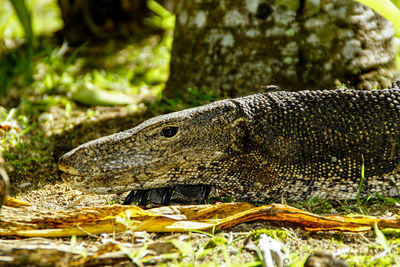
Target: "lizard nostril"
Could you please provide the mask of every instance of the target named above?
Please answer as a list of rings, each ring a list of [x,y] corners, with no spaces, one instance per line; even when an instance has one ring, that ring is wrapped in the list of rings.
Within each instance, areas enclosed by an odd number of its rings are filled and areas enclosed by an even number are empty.
[[[58,170],[57,173],[58,177],[61,178],[62,178],[62,174],[65,173],[61,170]]]

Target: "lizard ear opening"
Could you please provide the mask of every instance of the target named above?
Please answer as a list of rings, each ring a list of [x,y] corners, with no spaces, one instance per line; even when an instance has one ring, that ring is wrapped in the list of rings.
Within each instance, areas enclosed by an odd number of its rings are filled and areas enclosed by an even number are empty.
[[[164,128],[161,130],[161,135],[167,138],[170,138],[176,135],[179,129],[178,127],[172,126],[173,127],[169,126]]]

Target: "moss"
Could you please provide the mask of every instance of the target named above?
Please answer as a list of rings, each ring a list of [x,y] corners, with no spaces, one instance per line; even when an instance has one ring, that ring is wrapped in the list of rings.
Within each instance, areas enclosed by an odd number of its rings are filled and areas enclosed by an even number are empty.
[[[394,255],[390,254],[383,257],[377,258],[376,260],[374,255],[356,255],[344,258],[346,262],[349,266],[392,266],[396,263],[394,259]]]
[[[259,239],[261,234],[265,234],[275,239],[278,239],[284,242],[286,242],[287,241],[289,237],[289,233],[287,231],[278,229],[259,229],[255,230],[251,230],[250,232],[250,235],[253,241],[258,241]]]
[[[215,236],[205,244],[204,248],[207,249],[214,248],[218,246],[222,246],[226,244],[227,244],[228,240],[224,237],[220,235],[216,235],[218,236]]]
[[[304,12],[306,16],[311,16],[316,14],[320,12],[320,4],[321,4],[319,0],[307,0],[305,3],[305,8]]]
[[[297,11],[300,5],[300,1],[296,0],[280,0],[282,1],[277,1],[278,4],[284,6],[293,11]]]

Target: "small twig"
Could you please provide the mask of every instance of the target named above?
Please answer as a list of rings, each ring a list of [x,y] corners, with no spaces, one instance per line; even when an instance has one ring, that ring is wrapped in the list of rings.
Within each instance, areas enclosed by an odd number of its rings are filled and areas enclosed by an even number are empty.
[[[83,228],[78,225],[75,225],[75,227],[76,227],[81,231],[85,233],[89,236],[93,237],[97,239],[101,239],[99,238],[101,237],[87,231]]]

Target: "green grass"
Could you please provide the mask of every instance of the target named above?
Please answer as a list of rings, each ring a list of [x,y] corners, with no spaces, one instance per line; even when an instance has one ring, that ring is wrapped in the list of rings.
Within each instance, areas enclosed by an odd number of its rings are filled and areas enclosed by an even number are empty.
[[[35,35],[44,35],[50,34],[62,28],[63,24],[59,8],[57,4],[57,0],[26,0],[25,2],[28,9],[31,13],[32,19],[32,27]],[[24,38],[24,30],[9,0],[2,0],[0,3],[0,39],[3,43],[7,39]]]
[[[41,37],[33,52],[27,51],[26,47],[20,45],[16,38],[24,37],[23,29],[9,1],[2,1],[0,11],[0,54],[4,54],[0,60],[0,94],[16,88],[29,86],[34,87],[36,92],[43,94],[63,94],[78,102],[91,105],[120,105],[123,98],[129,98],[131,94],[136,95],[145,93],[160,94],[169,74],[170,51],[172,42],[172,30],[174,26],[174,16],[154,1],[149,1],[149,7],[155,12],[152,17],[147,20],[151,23],[170,30],[161,38],[148,38],[139,43],[127,43],[121,47],[121,43],[110,40],[97,55],[90,55],[92,49],[84,45],[78,49],[69,47],[67,41],[60,45],[53,41],[50,35],[62,27],[62,22],[56,0],[26,0],[26,5],[32,16],[33,35]],[[24,25],[28,23],[26,18],[21,20]],[[121,104],[130,104],[128,100]],[[119,101],[114,99],[119,94]]]
[[[172,43],[172,30],[166,30],[164,34],[151,35],[136,42],[118,42],[111,40],[95,52],[87,43],[79,47],[70,47],[68,42],[60,42],[52,37],[53,33],[62,27],[57,1],[34,0],[25,2],[32,15],[33,30],[36,37],[36,43],[31,55],[21,40],[24,35],[21,25],[9,1],[0,1],[0,123],[12,123],[16,125],[15,130],[0,126],[0,149],[4,154],[11,179],[12,188],[11,192],[18,193],[20,189],[19,185],[29,183],[37,185],[43,183],[42,178],[47,182],[57,180],[51,135],[62,132],[74,122],[74,117],[83,113],[90,122],[100,113],[96,105],[125,105],[127,110],[137,111],[141,100],[155,101],[153,99],[159,97],[169,74],[170,51]],[[151,7],[157,11],[152,18],[163,27],[169,29],[173,28],[174,16],[162,9],[155,2]],[[38,173],[43,177],[39,178]]]
[[[356,199],[361,213],[363,214],[365,213],[362,207],[362,203],[360,198],[363,184],[364,183],[365,175],[365,171],[364,156],[362,155],[361,154],[362,158],[362,163],[360,177],[361,177],[360,180],[357,193]]]

